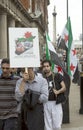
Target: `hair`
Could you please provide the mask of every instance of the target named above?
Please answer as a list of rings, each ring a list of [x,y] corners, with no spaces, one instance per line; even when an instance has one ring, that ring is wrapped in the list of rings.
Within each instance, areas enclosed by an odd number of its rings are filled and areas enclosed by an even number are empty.
[[[26,70],[25,68],[20,68],[20,72],[24,73]],[[28,67],[27,70],[28,72],[28,69],[33,69],[33,67]]]
[[[9,64],[10,64],[10,60],[8,58],[4,58],[3,60],[2,58],[1,65],[6,63]]]
[[[48,60],[46,59],[42,61],[42,65],[45,63],[49,63],[50,67],[52,65],[50,60]]]
[[[42,59],[40,59],[40,62],[42,62]]]

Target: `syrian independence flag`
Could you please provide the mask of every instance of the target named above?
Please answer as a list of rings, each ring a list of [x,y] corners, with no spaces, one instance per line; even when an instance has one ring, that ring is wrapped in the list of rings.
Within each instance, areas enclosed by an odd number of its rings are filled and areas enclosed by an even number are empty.
[[[47,46],[46,51],[48,51],[48,54],[47,52],[45,53],[49,55],[45,57],[51,56],[49,57],[51,58],[49,58],[52,63],[54,64],[54,68],[56,68],[57,65],[57,70],[60,70],[57,72],[62,73],[64,73],[61,75],[63,75],[65,83],[67,88],[66,95],[68,96],[69,95],[70,85],[70,77],[67,73],[59,57],[58,58],[58,54],[57,54],[55,49],[48,35],[46,33],[46,39],[47,43],[46,48]]]
[[[75,44],[72,44],[70,54],[70,68],[71,76],[73,83],[78,83],[78,81],[80,74],[79,76],[78,65],[76,51],[74,45]]]
[[[61,34],[61,39],[64,39],[65,44],[67,48],[67,52],[66,50],[67,54],[67,67],[68,73],[71,77],[72,80],[74,80],[74,77],[77,78],[75,77],[80,78],[76,76],[75,75],[75,71],[77,73],[78,71],[78,75],[79,77],[78,66],[77,68],[78,64],[77,66],[77,60],[76,51],[74,47],[73,40],[72,31],[70,17],[69,17],[64,29],[62,35]],[[61,42],[60,43],[61,45]]]
[[[54,72],[58,72],[59,73],[63,76],[64,76],[64,73],[61,67],[57,65],[54,65]]]
[[[49,37],[47,33],[46,36],[46,42],[47,40],[46,49],[46,59],[48,59],[54,64],[60,66],[63,70],[64,68],[61,62],[60,58],[59,58],[57,53]]]

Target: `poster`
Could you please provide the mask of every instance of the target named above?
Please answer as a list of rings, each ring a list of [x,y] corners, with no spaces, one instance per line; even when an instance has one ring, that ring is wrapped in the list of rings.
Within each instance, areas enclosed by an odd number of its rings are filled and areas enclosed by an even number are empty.
[[[36,28],[9,28],[9,51],[10,63],[10,67],[20,67],[18,68],[27,67],[39,67],[40,65],[40,61],[39,46],[38,31],[38,29]]]

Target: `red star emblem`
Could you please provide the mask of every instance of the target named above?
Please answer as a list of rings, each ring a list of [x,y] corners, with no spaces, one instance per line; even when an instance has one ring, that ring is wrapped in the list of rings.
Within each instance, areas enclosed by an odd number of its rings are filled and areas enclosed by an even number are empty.
[[[62,72],[62,68],[59,66],[55,67],[58,69],[58,72]]]
[[[72,49],[73,55],[76,55],[76,50],[74,49],[73,51]]]
[[[74,72],[75,66],[74,67],[72,63],[71,62],[70,70]]]
[[[65,42],[69,41],[68,40],[68,35],[65,34],[64,36],[65,38]]]
[[[28,38],[32,36],[31,32],[26,32],[25,35],[26,38]]]

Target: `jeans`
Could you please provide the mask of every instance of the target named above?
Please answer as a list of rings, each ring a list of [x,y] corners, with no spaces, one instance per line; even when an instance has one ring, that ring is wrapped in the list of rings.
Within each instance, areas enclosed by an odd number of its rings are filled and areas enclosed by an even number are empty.
[[[1,120],[0,118],[0,130],[18,130],[18,118],[14,117],[12,117],[7,119]]]

